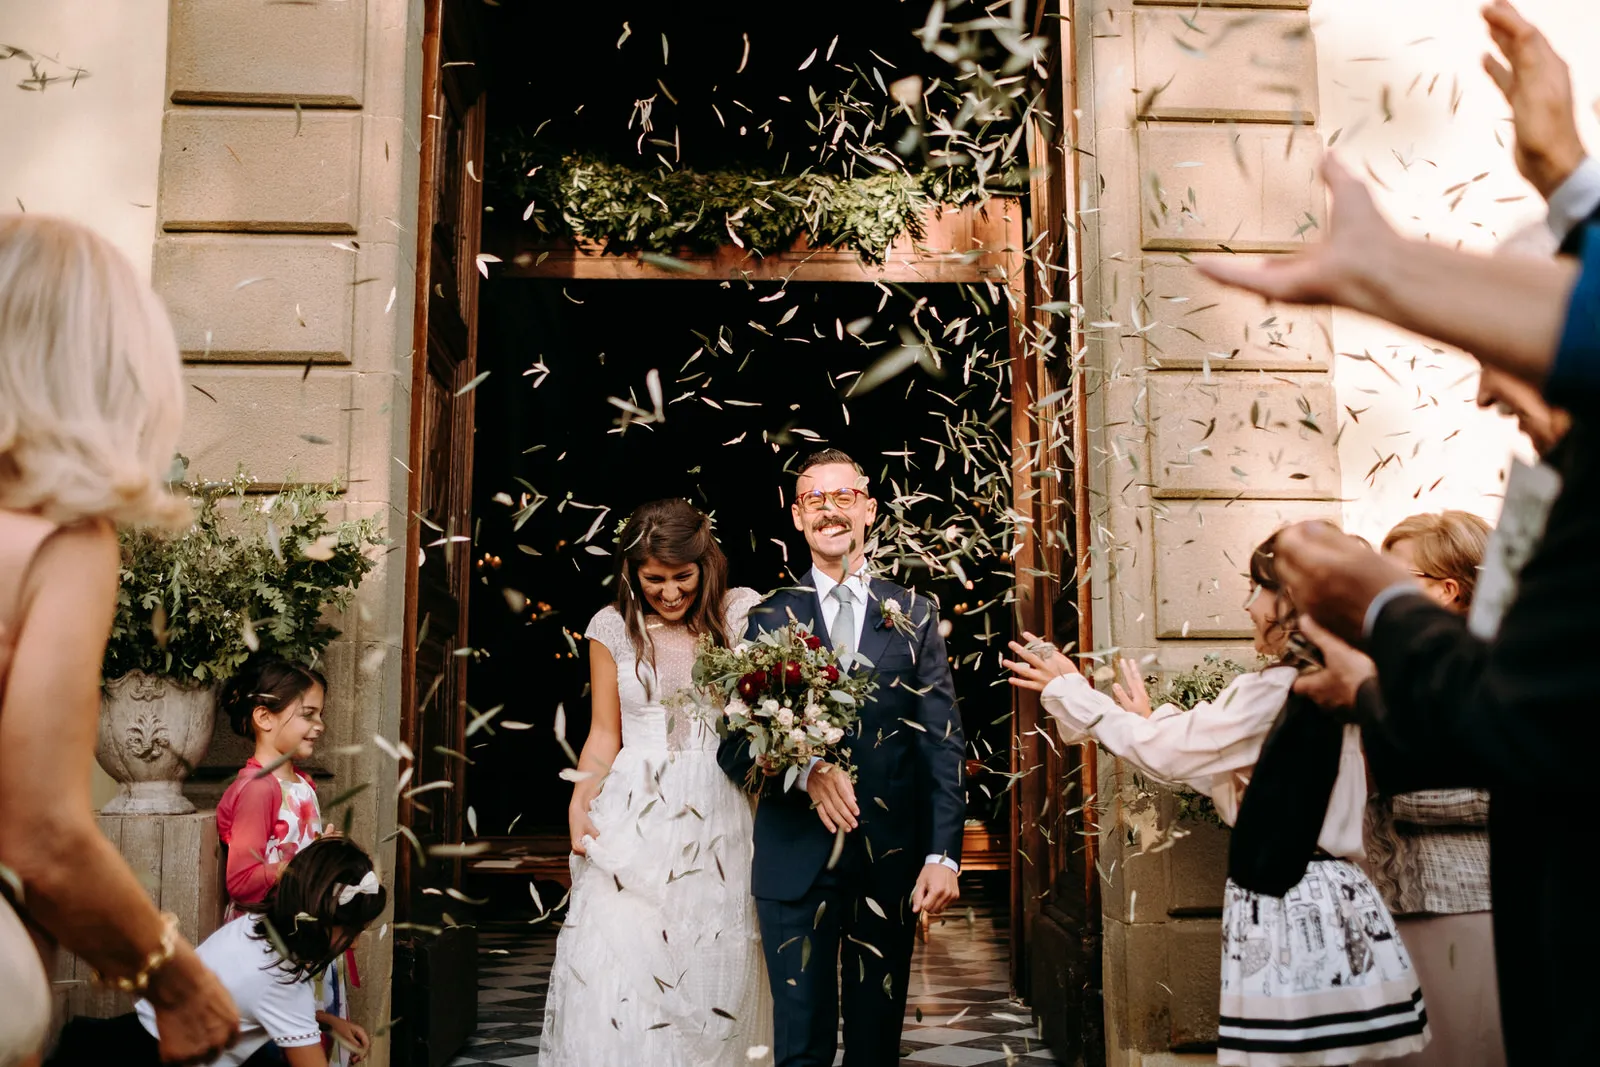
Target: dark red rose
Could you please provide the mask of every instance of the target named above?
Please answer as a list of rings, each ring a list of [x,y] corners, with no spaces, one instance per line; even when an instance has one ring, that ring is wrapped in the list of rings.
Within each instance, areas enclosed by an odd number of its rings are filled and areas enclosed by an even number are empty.
[[[768,679],[765,671],[758,670],[741,678],[737,686],[740,695],[747,701],[753,700],[765,687]]]
[[[829,683],[837,682],[841,674],[835,666],[829,665],[824,668],[824,676]]]
[[[814,635],[808,634],[805,637],[805,643],[808,649],[817,650],[822,647],[822,642],[820,638]]]
[[[790,661],[783,664],[783,678],[785,685],[792,686],[799,685],[802,679],[802,667],[798,662]]]

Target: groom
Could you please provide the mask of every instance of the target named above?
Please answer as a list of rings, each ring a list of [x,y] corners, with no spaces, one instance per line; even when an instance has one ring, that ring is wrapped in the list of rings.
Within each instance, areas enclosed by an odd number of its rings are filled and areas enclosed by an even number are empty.
[[[831,763],[813,761],[787,793],[774,776],[760,800],[755,819],[752,885],[773,997],[776,1067],[828,1067],[834,1060],[842,998],[846,1066],[879,1067],[897,1063],[916,913],[938,914],[959,895],[957,883],[965,813],[963,733],[938,618],[932,602],[890,582],[868,576],[863,547],[877,510],[862,469],[844,452],[830,448],[808,457],[800,466],[792,515],[811,551],[813,565],[805,585],[776,592],[750,613],[747,637],[778,629],[793,618],[841,652],[854,651],[870,664],[879,686],[861,714],[849,747],[858,782]],[[718,760],[734,781],[744,784],[755,760],[744,737],[736,734],[721,743]],[[891,623],[901,611],[910,619],[909,636]]]

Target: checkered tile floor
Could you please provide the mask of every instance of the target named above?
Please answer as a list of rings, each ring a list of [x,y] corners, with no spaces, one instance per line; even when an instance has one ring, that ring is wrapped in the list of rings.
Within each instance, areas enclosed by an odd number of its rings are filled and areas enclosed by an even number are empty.
[[[934,927],[928,942],[916,945],[902,1041],[902,1063],[972,1067],[1005,1063],[1048,1064],[1059,1062],[1039,1041],[1028,1008],[1009,996],[1006,905],[979,899]],[[545,996],[554,953],[555,929],[548,923],[531,926],[520,923],[487,923],[480,931],[479,1026],[467,1049],[451,1064],[497,1064],[506,1067],[536,1067]]]

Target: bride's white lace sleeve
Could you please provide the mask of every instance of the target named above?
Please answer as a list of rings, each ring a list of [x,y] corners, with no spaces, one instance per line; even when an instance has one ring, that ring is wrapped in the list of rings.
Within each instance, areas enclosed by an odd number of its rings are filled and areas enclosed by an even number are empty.
[[[632,658],[631,645],[624,619],[614,606],[608,605],[597,613],[591,620],[584,634],[586,638],[597,641],[605,646],[617,663],[629,662]]]
[[[743,641],[750,611],[765,599],[762,594],[753,589],[745,587],[734,587],[727,592],[724,602],[724,616],[730,642],[736,645]]]

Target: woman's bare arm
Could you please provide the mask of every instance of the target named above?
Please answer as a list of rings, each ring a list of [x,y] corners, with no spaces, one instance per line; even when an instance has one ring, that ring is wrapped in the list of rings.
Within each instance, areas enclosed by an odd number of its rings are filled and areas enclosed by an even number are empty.
[[[101,973],[114,977],[135,976],[161,947],[164,924],[150,898],[122,857],[99,831],[92,813],[90,775],[99,714],[99,679],[118,586],[118,553],[114,534],[104,526],[61,530],[46,541],[37,554],[19,605],[18,638],[0,712],[0,859],[21,879],[28,916]],[[156,970],[148,996],[159,1012],[163,1051],[173,1062],[213,1052],[231,1043],[239,1021],[232,1000],[184,942],[173,960]],[[182,1005],[185,1010],[170,1018],[164,1010]],[[197,1016],[188,1006],[207,1009]]]
[[[573,849],[581,855],[586,851],[582,841],[584,834],[598,835],[589,819],[588,809],[622,745],[620,702],[615,661],[607,647],[599,641],[590,639],[591,681],[591,722],[588,736],[579,756],[578,771],[583,777],[575,783],[569,811],[569,822]]]

